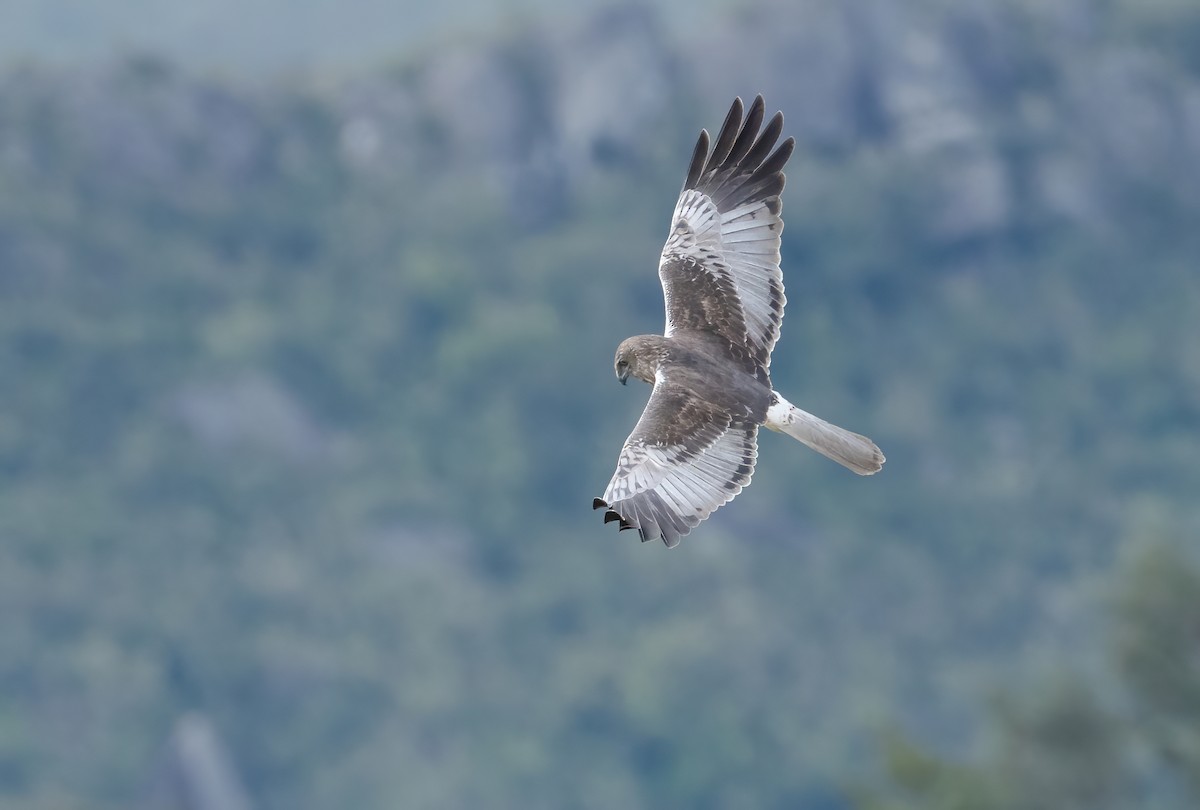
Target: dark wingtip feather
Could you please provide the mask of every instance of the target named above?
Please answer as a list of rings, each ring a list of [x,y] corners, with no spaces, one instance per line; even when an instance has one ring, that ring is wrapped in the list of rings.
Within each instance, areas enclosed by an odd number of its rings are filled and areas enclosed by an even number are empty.
[[[686,535],[702,520],[693,516],[676,514],[664,501],[658,492],[651,490],[641,493],[633,498],[620,501],[621,513],[602,498],[593,498],[594,509],[607,507],[603,519],[604,524],[617,522],[619,531],[636,530],[643,542],[661,539],[668,548],[673,548],[679,544],[681,538]]]
[[[755,172],[755,176],[774,174],[781,172],[793,153],[795,148],[796,142],[794,137],[789,136],[764,160]]]
[[[783,122],[783,114],[777,111],[758,135],[749,152],[743,160],[748,167],[759,167],[770,153],[782,132]]]
[[[734,144],[727,157],[721,161],[723,165],[735,166],[739,165],[749,152],[756,141],[765,113],[765,106],[762,96],[758,95],[746,114],[742,127]]]
[[[740,97],[735,97],[718,136],[717,142],[713,149],[707,164],[713,167],[721,165],[727,157],[735,141],[742,124],[743,110],[743,105]]]
[[[709,136],[707,130],[702,129],[694,149],[684,186],[684,190],[694,188],[703,172],[708,158]]]
[[[763,116],[765,115],[765,102],[762,93],[756,95],[754,100],[750,106],[747,115],[747,122],[753,117],[757,117],[760,125]],[[757,132],[758,126],[754,127]]]
[[[708,139],[704,132],[689,166],[685,189],[696,189],[709,196],[723,212],[750,201],[765,201],[778,214],[778,201],[773,199],[781,193],[784,183],[783,168],[794,151],[795,139],[790,137],[776,145],[784,126],[784,115],[778,111],[764,124],[766,104],[761,93],[745,109],[740,98],[735,98],[714,145],[706,154],[701,154],[700,145],[708,146]]]

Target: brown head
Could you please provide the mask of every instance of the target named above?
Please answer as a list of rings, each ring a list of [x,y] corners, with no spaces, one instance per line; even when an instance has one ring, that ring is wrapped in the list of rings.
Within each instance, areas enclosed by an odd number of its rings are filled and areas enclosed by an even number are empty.
[[[642,335],[628,338],[621,343],[617,350],[614,363],[616,375],[621,383],[625,384],[630,376],[652,384],[660,362],[665,358],[667,349],[667,339],[658,335]]]

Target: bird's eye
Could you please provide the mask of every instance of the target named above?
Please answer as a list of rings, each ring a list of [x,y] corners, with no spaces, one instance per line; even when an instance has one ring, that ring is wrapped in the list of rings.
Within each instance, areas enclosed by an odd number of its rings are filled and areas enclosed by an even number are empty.
[[[624,369],[629,364],[623,359],[618,361],[617,366],[620,369]]]

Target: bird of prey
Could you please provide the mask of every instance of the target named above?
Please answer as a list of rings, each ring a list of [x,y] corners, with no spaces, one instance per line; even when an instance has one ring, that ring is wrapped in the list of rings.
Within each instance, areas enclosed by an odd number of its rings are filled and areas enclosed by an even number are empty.
[[[785,303],[780,264],[781,194],[785,181],[783,169],[796,144],[790,136],[776,147],[784,122],[779,111],[764,125],[764,101],[760,94],[745,112],[740,98],[735,99],[711,151],[707,130],[700,133],[660,260],[659,274],[665,297],[665,334],[629,337],[616,349],[615,372],[622,385],[631,377],[654,385],[645,410],[621,449],[616,470],[602,498],[594,499],[593,508],[605,510],[604,522],[618,521],[621,530],[637,529],[643,542],[660,538],[671,548],[711,513],[734,498],[749,482],[756,462],[758,427],[763,426],[786,434],[862,476],[880,471],[885,457],[870,439],[836,426],[798,408],[773,390],[769,369]]]

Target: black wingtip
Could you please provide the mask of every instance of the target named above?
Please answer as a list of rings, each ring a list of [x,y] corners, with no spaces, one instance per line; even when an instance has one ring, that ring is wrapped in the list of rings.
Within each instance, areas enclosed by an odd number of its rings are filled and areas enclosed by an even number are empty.
[[[716,144],[708,158],[706,167],[717,167],[723,163],[731,150],[742,125],[743,111],[743,104],[740,96],[735,98],[719,132]]]
[[[739,96],[735,96],[722,127],[722,133],[727,129],[731,129],[735,132],[740,129],[744,111],[743,99]]]
[[[794,152],[796,142],[794,137],[789,136],[762,161],[755,172],[755,178],[764,177],[780,173]]]
[[[760,167],[771,152],[782,133],[783,117],[781,112],[777,112],[757,134],[756,138],[748,153],[743,159],[745,165],[750,168]]]
[[[692,155],[687,176],[683,187],[685,191],[694,188],[699,181],[708,160],[709,136],[708,131],[702,128]]]
[[[738,166],[750,151],[758,137],[765,114],[765,104],[760,94],[747,111],[739,132],[728,155],[722,160],[722,165]]]
[[[667,548],[674,548],[680,544],[681,537],[689,532],[698,520],[690,524],[686,522],[678,522],[668,525],[660,525],[656,523],[642,524],[634,519],[626,518],[613,509],[609,507],[603,517],[604,524],[617,522],[619,532],[636,531],[642,543],[661,539]],[[594,509],[609,505],[602,498],[594,498]]]

